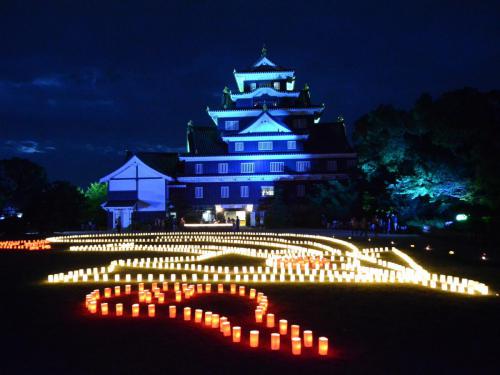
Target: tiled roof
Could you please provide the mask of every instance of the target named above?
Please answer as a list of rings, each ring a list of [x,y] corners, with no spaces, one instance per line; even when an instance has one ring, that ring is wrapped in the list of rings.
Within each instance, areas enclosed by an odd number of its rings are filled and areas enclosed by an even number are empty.
[[[330,123],[319,123],[309,128],[309,138],[304,144],[304,151],[312,153],[349,153],[354,151],[348,142],[345,131],[345,126],[343,122],[332,122]]]
[[[134,155],[138,157],[139,159],[150,167],[159,172],[171,177],[177,177],[179,170],[179,164],[178,153],[156,152],[141,152],[133,153],[129,152],[127,155],[127,161]]]
[[[189,128],[188,133],[189,154],[194,155],[210,155],[223,154],[227,153],[227,144],[222,141],[219,131],[215,126],[193,126]]]

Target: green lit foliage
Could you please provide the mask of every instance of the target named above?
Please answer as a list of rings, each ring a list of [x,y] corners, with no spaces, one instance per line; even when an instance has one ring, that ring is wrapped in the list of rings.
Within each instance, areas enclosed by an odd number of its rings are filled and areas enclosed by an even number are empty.
[[[103,228],[106,226],[106,215],[104,211],[101,206],[106,200],[108,187],[106,183],[93,182],[84,190],[79,188],[80,193],[82,194],[85,199],[86,204],[85,217],[85,225],[91,222],[98,227]]]

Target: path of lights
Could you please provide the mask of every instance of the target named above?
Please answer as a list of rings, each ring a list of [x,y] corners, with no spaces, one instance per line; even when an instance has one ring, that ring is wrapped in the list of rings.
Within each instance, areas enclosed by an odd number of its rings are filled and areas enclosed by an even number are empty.
[[[9,241],[0,241],[0,250],[25,250],[32,251],[43,250],[47,250],[51,249],[50,241],[45,240],[13,240]]]
[[[69,252],[123,252],[138,251],[163,253],[168,256],[157,257],[116,259],[105,266],[82,269],[48,275],[48,283],[114,283],[113,288],[95,289],[85,297],[85,306],[90,313],[104,316],[153,318],[163,316],[217,330],[235,344],[246,345],[252,348],[264,346],[273,351],[287,350],[296,356],[307,350],[322,355],[328,355],[328,338],[322,337],[315,338],[311,330],[300,330],[300,326],[275,315],[269,310],[269,299],[265,294],[240,283],[257,285],[268,283],[362,283],[407,284],[454,293],[474,295],[488,295],[488,288],[485,284],[472,280],[428,272],[405,253],[395,248],[378,248],[360,249],[348,242],[323,236],[273,233],[227,233],[178,232],[174,233],[76,235],[48,238],[49,242],[69,244]],[[190,300],[208,294],[221,294],[244,299],[255,304],[251,319],[262,328],[258,330],[245,327],[214,311],[206,311],[190,306]],[[232,254],[253,258],[256,265],[226,266],[202,263],[206,261],[213,262],[215,258]],[[145,289],[145,281],[151,285],[151,289]],[[212,283],[217,286],[217,290],[212,290]],[[123,299],[119,301],[111,303],[112,299]]]

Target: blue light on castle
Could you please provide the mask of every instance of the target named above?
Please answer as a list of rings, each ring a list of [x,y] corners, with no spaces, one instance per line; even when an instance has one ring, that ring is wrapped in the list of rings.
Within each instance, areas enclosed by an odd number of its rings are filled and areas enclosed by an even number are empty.
[[[275,193],[278,185],[299,199],[306,196],[312,185],[335,179],[349,178],[356,164],[356,156],[346,140],[345,127],[342,119],[331,123],[321,123],[320,119],[325,108],[312,102],[310,90],[307,84],[300,90],[295,90],[295,71],[275,64],[267,56],[265,47],[258,61],[247,69],[233,71],[239,93],[233,93],[227,87],[223,89],[222,107],[214,109],[206,108],[212,123],[203,127],[189,122],[187,128],[187,152],[182,154],[170,153],[141,153],[129,154],[124,165],[100,180],[108,183],[108,201],[102,206],[108,213],[109,227],[128,227],[133,221],[154,223],[171,216],[177,217],[187,215],[193,220],[206,222],[230,220],[239,217],[242,225],[256,225],[264,223],[266,206]]]

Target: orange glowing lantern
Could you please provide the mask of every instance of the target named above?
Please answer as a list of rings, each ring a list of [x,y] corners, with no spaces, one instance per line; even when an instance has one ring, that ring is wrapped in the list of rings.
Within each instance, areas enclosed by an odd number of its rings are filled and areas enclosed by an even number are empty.
[[[153,291],[158,287],[158,283],[156,282],[154,282],[150,285],[152,285],[151,288]]]
[[[125,284],[125,293],[126,295],[130,295],[131,293],[131,285],[127,284],[126,286]]]
[[[138,288],[139,288],[138,290],[139,292],[144,291],[144,283],[139,283]]]
[[[155,315],[155,304],[149,304],[148,307],[148,316],[150,317],[154,317]]]
[[[301,353],[301,338],[299,337],[294,337],[291,339],[292,343],[292,354],[295,355],[300,355]]]
[[[196,289],[197,293],[202,294],[203,292],[203,284],[197,284],[197,288]]]
[[[245,286],[239,286],[239,295],[241,296],[245,296]]]
[[[222,330],[223,336],[227,337],[231,336],[231,326],[229,321],[224,321],[226,322],[222,323]]]
[[[180,291],[176,291],[175,294],[175,301],[177,302],[181,302],[182,298],[182,292]]]
[[[168,282],[164,281],[162,284],[162,291],[168,291]]]
[[[104,291],[104,297],[106,298],[110,298],[112,294],[111,288],[107,287],[109,288],[105,288]]]
[[[304,347],[312,347],[313,345],[313,334],[311,330],[305,330],[303,331]]]
[[[195,312],[195,323],[201,323],[203,314],[203,310],[201,309],[196,309]]]
[[[219,323],[219,329],[222,334],[223,331],[223,323],[228,321],[227,317],[223,317],[225,316],[221,317],[220,316]]]
[[[252,288],[250,290],[249,297],[250,299],[254,299],[256,295],[256,289]]]
[[[90,313],[95,314],[97,311],[97,302],[94,300],[93,300],[89,302],[89,309]]]
[[[278,333],[271,333],[271,350],[279,350],[280,348],[280,334]]]
[[[147,303],[151,303],[152,301],[152,293],[150,291],[146,291],[145,294],[145,302]]]
[[[218,293],[223,293],[224,291],[224,285],[222,284],[218,284]]]
[[[327,355],[328,353],[328,338],[324,337],[319,337],[318,342],[318,354],[321,355]]]
[[[140,309],[139,304],[133,304],[132,307],[132,316],[134,317],[138,317],[140,312]]]
[[[232,294],[236,294],[236,284],[230,284],[230,293]]]
[[[190,321],[191,319],[191,308],[189,307],[185,307],[183,311],[184,311],[184,320],[186,321]]]
[[[232,341],[236,343],[239,343],[241,340],[241,327],[237,326],[234,326],[232,329]]]
[[[139,300],[139,302],[144,302],[145,300],[145,293],[144,291],[140,291],[138,294]]]
[[[106,303],[101,303],[100,305],[101,311],[101,315],[105,316],[108,315],[108,304]]]
[[[288,324],[287,320],[282,319],[280,320],[279,321],[279,333],[282,335],[286,335],[288,330]]]
[[[211,294],[211,284],[207,283],[206,285],[205,283],[205,293],[209,294],[210,292]]]
[[[273,328],[275,325],[275,319],[274,314],[268,313],[266,316],[266,327],[271,328]]]
[[[259,346],[259,331],[257,330],[251,330],[250,333],[250,347],[255,348]]]
[[[208,311],[206,311],[205,314],[205,320],[204,318],[205,325],[211,327],[212,325],[212,312]]]
[[[300,326],[298,325],[291,325],[291,337],[293,338],[300,337]]]
[[[258,308],[255,311],[255,319],[257,323],[262,323],[263,319],[263,313],[262,309]]]
[[[114,289],[115,296],[120,296],[121,294],[121,287],[119,286],[115,286]]]
[[[165,300],[164,293],[158,293],[158,303],[163,304]]]
[[[219,326],[219,314],[212,314],[212,322],[211,327],[214,328],[218,328]]]
[[[115,305],[115,310],[116,316],[122,316],[123,314],[123,304],[121,303],[119,303]]]
[[[176,318],[176,310],[177,310],[175,305],[170,305],[169,308],[169,318],[174,319],[172,318]]]
[[[175,282],[174,285],[174,291],[176,291],[176,292],[180,290],[180,286],[179,282]]]

